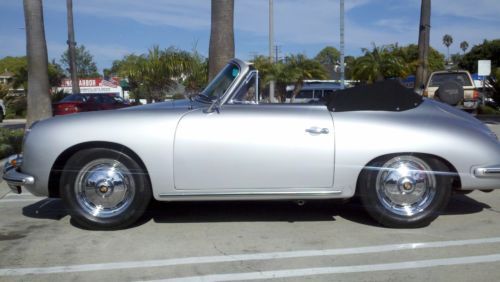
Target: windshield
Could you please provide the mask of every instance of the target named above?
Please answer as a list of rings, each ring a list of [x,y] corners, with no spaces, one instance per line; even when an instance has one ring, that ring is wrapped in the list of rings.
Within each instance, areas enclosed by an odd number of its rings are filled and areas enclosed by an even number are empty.
[[[75,95],[71,95],[67,96],[60,101],[62,102],[85,102],[87,98],[83,95],[77,94],[73,94]]]
[[[222,97],[235,79],[237,78],[240,73],[240,68],[235,64],[231,63],[226,65],[222,71],[218,74],[199,96],[204,100],[208,100],[212,101],[218,97]]]
[[[453,72],[449,73],[438,73],[433,75],[429,86],[432,87],[438,87],[444,83],[445,82],[449,81],[453,81],[458,83],[463,86],[472,86],[472,82],[470,81],[469,77],[466,73],[460,72],[462,73],[456,73]]]

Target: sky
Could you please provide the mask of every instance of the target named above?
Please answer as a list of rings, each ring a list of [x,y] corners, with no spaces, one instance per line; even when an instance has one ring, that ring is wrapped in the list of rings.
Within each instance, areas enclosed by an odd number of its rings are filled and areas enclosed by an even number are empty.
[[[94,57],[99,69],[109,68],[114,60],[120,59],[127,54],[144,54],[155,44],[165,49],[171,46],[188,51],[195,50],[207,57],[210,32],[210,0],[73,0],[75,30],[77,43],[85,45]],[[345,0],[346,9],[345,22],[346,55],[361,56],[361,48],[396,43],[403,45],[417,43],[420,12],[420,0]],[[303,53],[312,58],[325,46],[339,47],[339,0],[274,0],[275,30],[275,43],[279,48],[281,57],[291,53]],[[432,0],[431,33],[431,45],[446,55],[446,48],[442,43],[443,34],[451,34],[454,40],[449,53],[461,52],[459,43],[466,40],[471,47],[483,41],[500,38],[500,0]],[[234,30],[235,34],[236,57],[246,60],[250,59],[256,54],[268,54],[268,0],[235,0]],[[7,56],[23,56],[26,52],[23,8],[21,0],[0,0],[0,58]],[[49,59],[59,61],[62,52],[67,48],[66,0],[44,0],[44,20]]]

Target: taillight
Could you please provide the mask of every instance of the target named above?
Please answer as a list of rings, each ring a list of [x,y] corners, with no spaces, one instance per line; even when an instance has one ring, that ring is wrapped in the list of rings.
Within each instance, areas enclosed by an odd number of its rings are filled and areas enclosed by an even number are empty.
[[[480,94],[479,91],[475,90],[473,92],[473,100],[476,100],[480,98]]]

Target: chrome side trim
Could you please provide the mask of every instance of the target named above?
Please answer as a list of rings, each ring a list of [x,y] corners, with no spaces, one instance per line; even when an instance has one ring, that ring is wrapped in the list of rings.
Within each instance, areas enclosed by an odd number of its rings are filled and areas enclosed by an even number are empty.
[[[479,178],[500,178],[500,165],[494,165],[496,166],[491,166],[482,168],[478,168],[474,169],[474,175]]]
[[[303,191],[291,192],[287,191],[257,192],[223,192],[209,193],[189,192],[169,193],[159,194],[159,198],[167,200],[226,200],[249,199],[293,199],[336,198],[343,192],[341,191],[335,191],[329,190],[325,191],[321,190],[319,191]]]

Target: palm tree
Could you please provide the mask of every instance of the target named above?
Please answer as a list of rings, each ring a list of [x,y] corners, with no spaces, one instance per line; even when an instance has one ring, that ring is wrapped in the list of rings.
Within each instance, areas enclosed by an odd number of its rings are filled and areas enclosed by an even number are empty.
[[[399,48],[397,45],[393,45],[377,47],[374,43],[373,45],[373,49],[362,48],[364,55],[356,60],[353,70],[353,78],[371,83],[375,81],[381,81],[386,78],[395,77],[403,77],[407,75],[409,71],[409,65],[403,61],[402,57],[395,56],[394,51]]]
[[[303,54],[298,55],[292,55],[287,57],[285,66],[283,71],[287,73],[284,77],[290,77],[290,79],[294,85],[294,88],[291,100],[290,102],[293,103],[296,96],[299,94],[305,79],[327,79],[327,72],[323,66],[318,61],[309,59]]]
[[[443,43],[447,48],[447,56],[449,62],[450,57],[449,48],[453,42],[453,39],[451,35],[447,34],[446,33],[443,37]]]
[[[234,36],[234,0],[211,0],[211,29],[209,51],[209,81],[213,79],[218,72],[222,69],[229,60],[233,58],[235,53]]]
[[[28,84],[27,107],[27,118],[26,127],[29,128],[34,121],[44,119],[52,116],[51,101],[49,93],[48,60],[44,28],[42,0],[23,0],[24,7],[27,48],[28,70]]]
[[[460,48],[461,48],[464,54],[465,54],[466,50],[468,49],[469,45],[467,41],[462,41],[460,44]]]

